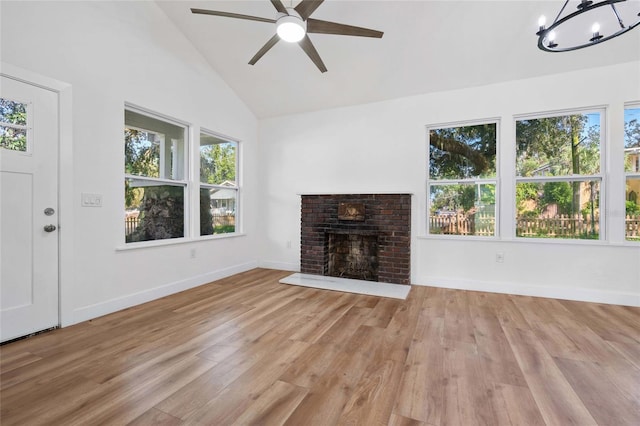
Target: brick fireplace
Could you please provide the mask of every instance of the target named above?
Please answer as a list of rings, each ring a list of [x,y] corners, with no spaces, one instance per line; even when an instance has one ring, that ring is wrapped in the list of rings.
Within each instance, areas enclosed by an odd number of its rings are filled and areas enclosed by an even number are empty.
[[[411,194],[334,194],[330,195],[302,195],[301,214],[301,273],[324,275],[400,284],[410,284],[410,248]]]

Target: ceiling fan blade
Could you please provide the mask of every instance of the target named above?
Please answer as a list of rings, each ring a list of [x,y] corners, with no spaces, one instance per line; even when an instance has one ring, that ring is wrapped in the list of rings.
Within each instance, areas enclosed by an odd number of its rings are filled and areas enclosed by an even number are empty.
[[[307,21],[307,33],[314,33],[342,35],[378,38],[382,38],[384,33],[382,32],[365,28],[342,24],[309,18]]]
[[[305,20],[322,4],[324,0],[303,0],[293,9]]]
[[[285,7],[281,1],[279,0],[271,0],[271,2],[278,12],[286,14],[288,14]]]
[[[271,19],[246,15],[232,13],[219,11],[214,11],[210,10],[202,9],[191,8],[192,13],[197,14],[202,14],[218,16],[249,20],[262,22],[273,23],[277,22],[273,19]]]
[[[299,43],[299,44],[305,52],[318,68],[322,73],[328,71],[314,46],[308,36],[309,35],[305,35],[305,36]]]
[[[279,36],[276,34],[259,50],[249,62],[250,65],[255,65],[256,62],[268,51],[280,40]]]

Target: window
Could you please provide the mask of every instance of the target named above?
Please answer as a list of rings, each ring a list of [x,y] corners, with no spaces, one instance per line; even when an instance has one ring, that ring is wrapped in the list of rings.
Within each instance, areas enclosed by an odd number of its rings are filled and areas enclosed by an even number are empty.
[[[575,239],[602,239],[601,222],[602,158],[601,154],[602,136],[601,121],[604,117],[603,111],[587,111],[564,115],[520,119],[516,121],[516,236],[521,237]]]
[[[186,216],[187,196],[187,169],[186,157],[187,133],[184,125],[137,110],[127,109],[125,113],[124,143],[125,147],[125,239],[127,243],[185,237],[187,228]]]
[[[7,99],[0,98],[0,147],[8,150],[26,152],[28,149],[28,121],[31,118],[28,112],[29,106],[28,104],[18,102]]]
[[[225,139],[208,132],[201,132],[200,137],[200,236],[236,232],[236,217],[238,197],[237,166],[237,142]]]
[[[450,127],[434,127],[429,129],[429,176],[427,185],[428,199],[428,221],[427,228],[429,234],[469,235],[476,236],[496,236],[496,200],[497,178],[496,168],[497,122]]]
[[[626,107],[624,117],[624,128],[625,132],[624,141],[625,167],[626,186],[625,197],[625,238],[629,241],[640,241],[640,105]]]

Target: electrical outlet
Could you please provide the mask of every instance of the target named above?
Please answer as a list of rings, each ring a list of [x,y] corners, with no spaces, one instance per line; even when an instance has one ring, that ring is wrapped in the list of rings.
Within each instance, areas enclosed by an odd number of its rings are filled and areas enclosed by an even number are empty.
[[[290,240],[289,239],[286,243],[286,248],[290,249],[292,246],[292,244]]]
[[[504,263],[504,253],[502,252],[496,252],[496,262],[499,263]]]
[[[195,257],[196,259],[196,249],[194,248],[193,247],[190,251],[190,258],[194,259]]]

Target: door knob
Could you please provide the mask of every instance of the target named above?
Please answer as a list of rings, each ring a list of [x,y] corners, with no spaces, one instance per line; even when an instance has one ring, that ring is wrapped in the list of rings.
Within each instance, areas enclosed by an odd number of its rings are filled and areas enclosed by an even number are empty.
[[[44,231],[48,232],[52,232],[56,230],[56,226],[52,224],[49,224],[44,226]]]

